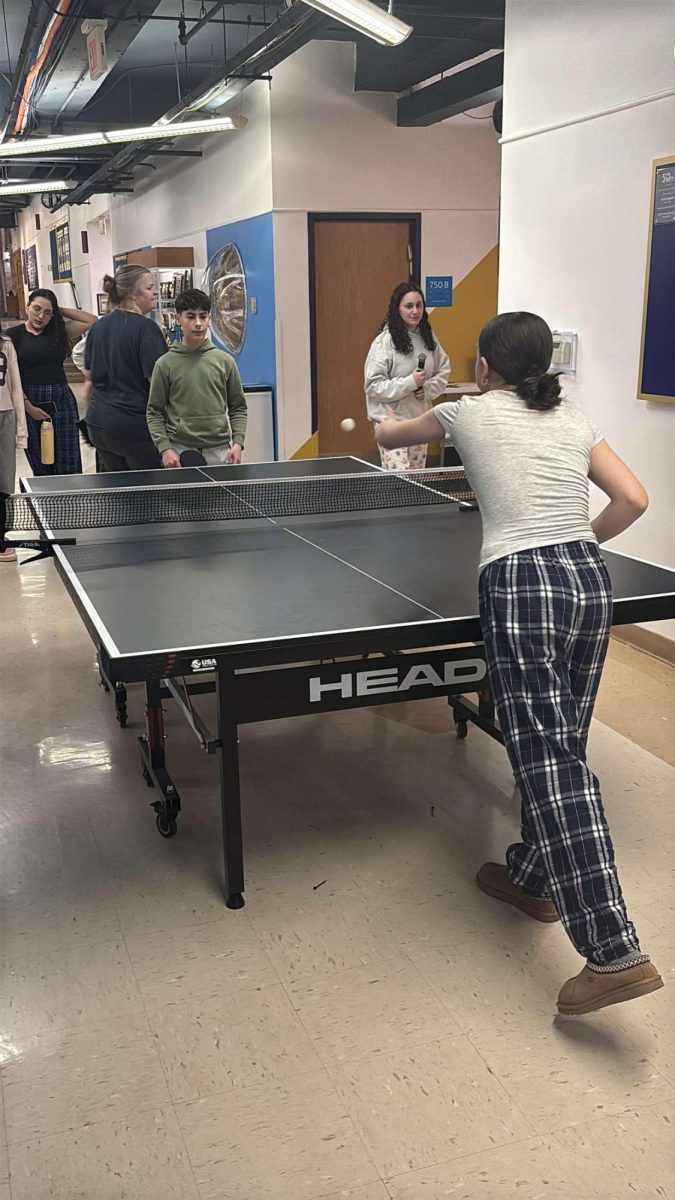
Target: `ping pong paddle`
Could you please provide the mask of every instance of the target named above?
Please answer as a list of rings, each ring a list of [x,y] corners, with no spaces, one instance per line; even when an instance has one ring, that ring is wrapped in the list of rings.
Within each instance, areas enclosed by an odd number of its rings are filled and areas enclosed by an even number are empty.
[[[180,456],[179,455],[181,467],[194,467],[206,465],[206,460],[203,454],[199,450],[190,450],[181,451]]]

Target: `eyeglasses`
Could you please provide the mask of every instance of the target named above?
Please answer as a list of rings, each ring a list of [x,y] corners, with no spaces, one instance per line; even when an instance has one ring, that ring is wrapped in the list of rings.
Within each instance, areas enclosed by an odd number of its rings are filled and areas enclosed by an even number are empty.
[[[32,312],[37,316],[43,315],[50,318],[53,316],[53,310],[50,308],[43,308],[37,304],[35,302],[29,306]]]

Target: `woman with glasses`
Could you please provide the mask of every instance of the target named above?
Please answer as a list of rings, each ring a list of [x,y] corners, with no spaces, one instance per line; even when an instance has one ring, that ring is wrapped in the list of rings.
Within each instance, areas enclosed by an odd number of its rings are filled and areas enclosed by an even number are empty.
[[[80,473],[82,469],[79,438],[77,402],[66,380],[64,361],[70,352],[70,344],[93,326],[97,319],[94,315],[81,310],[61,309],[54,293],[47,289],[38,289],[30,293],[26,321],[7,332],[16,352],[23,388],[28,430],[27,456],[34,475]],[[54,428],[54,465],[46,465],[41,462],[40,443],[41,424],[45,420],[52,420]]]

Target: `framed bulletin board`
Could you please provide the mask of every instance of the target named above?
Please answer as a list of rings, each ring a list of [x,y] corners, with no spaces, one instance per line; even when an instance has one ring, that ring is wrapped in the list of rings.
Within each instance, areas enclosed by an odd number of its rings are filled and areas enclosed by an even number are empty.
[[[24,276],[27,289],[29,293],[39,288],[37,255],[36,246],[33,245],[26,248],[23,252],[23,260]]]
[[[673,337],[675,306],[675,154],[667,158],[655,160],[652,166],[652,180],[648,243],[638,395],[641,399],[675,404],[675,355],[673,351]]]
[[[70,239],[68,221],[50,229],[50,241],[52,264],[52,277],[55,282],[72,280],[72,269]]]

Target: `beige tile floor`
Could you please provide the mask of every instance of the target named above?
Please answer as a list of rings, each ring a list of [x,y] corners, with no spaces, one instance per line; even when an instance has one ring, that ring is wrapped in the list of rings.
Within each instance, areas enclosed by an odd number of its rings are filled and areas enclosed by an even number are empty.
[[[447,705],[437,701],[244,727],[240,734],[247,851],[247,908],[232,914],[222,904],[216,769],[169,708],[169,759],[185,805],[175,840],[158,837],[133,742],[142,728],[142,693],[132,688],[129,727],[121,732],[97,679],[91,644],[50,563],[3,569],[0,581],[0,921],[0,1200],[638,1200],[675,1198],[675,960],[673,814],[675,779],[668,739],[651,736],[672,697],[675,675],[643,655],[612,651],[590,752],[603,783],[625,892],[646,946],[671,986],[648,998],[575,1021],[555,1016],[556,990],[579,963],[559,927],[540,926],[477,892],[472,875],[484,858],[498,856],[517,830],[517,812],[504,750],[475,729],[462,744],[450,734]],[[619,725],[629,703],[634,714],[629,731]]]

